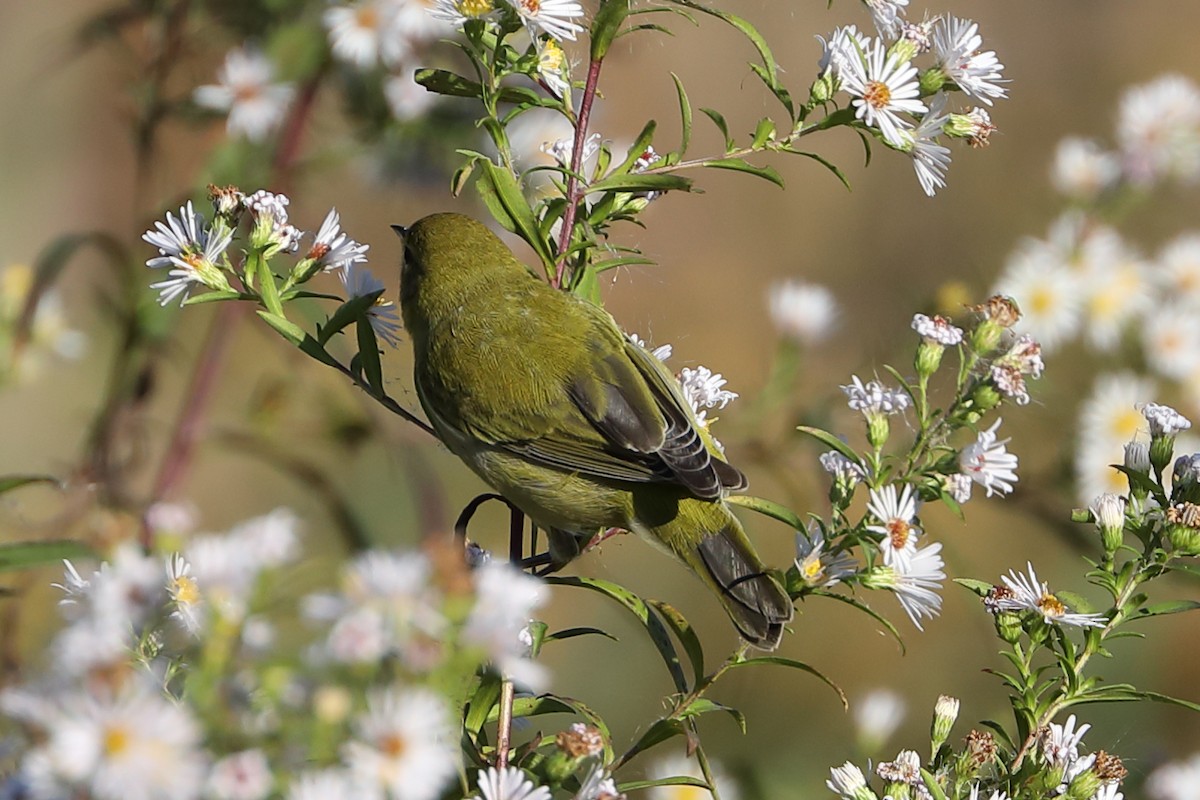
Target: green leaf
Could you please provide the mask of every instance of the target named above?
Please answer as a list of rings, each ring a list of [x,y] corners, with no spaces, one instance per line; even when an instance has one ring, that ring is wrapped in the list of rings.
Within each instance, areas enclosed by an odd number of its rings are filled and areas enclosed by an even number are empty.
[[[607,638],[615,642],[620,642],[617,637],[603,630],[592,627],[575,627],[550,633],[544,637],[544,641],[559,641],[582,636],[597,635]]]
[[[1131,621],[1180,613],[1193,610],[1200,609],[1200,601],[1186,600],[1168,601],[1141,608],[1127,618]]]
[[[681,116],[681,141],[678,152],[681,157],[685,154],[690,143],[693,116],[691,107],[681,79],[672,71],[671,76],[676,86]]]
[[[670,0],[674,3],[719,18],[741,32],[752,44],[758,52],[763,61],[764,73],[761,77],[770,88],[778,87],[778,66],[765,39],[749,22],[731,13],[707,7],[691,0]]]
[[[694,679],[693,685],[698,685],[704,676],[704,657],[701,643],[693,627],[679,611],[668,603],[662,601],[650,600],[650,604],[657,610],[682,644],[692,666]]]
[[[482,97],[482,86],[478,83],[458,74],[442,69],[420,69],[414,75],[414,80],[429,91],[441,95],[472,98],[478,99]]]
[[[59,540],[45,540],[5,543],[0,546],[0,571],[9,571],[40,566],[52,563],[58,563],[64,560],[94,558],[96,554],[93,550],[82,542],[66,539]]]
[[[790,119],[794,121],[796,117],[794,104],[789,91],[773,77],[769,73],[765,68],[760,65],[751,63],[750,68],[762,81],[788,113]]]
[[[757,176],[773,183],[784,189],[784,181],[777,171],[769,166],[757,166],[739,158],[726,158],[707,162],[703,165],[707,168],[722,169],[741,172]]]
[[[570,713],[580,716],[599,730],[604,744],[604,763],[612,761],[611,733],[605,721],[587,705],[573,698],[552,694],[543,694],[535,697],[519,697],[514,700],[513,709],[514,719],[560,713]],[[487,717],[487,722],[496,722],[499,717],[499,706],[494,705]]]
[[[26,475],[14,474],[15,475],[0,476],[0,495],[21,487],[34,484],[49,484],[61,489],[63,485],[57,478],[52,476],[27,474]]]
[[[540,235],[536,219],[514,176],[506,169],[498,167],[490,161],[482,161],[480,178],[476,184],[482,199],[498,222],[507,229],[517,234],[533,248],[547,269],[552,269],[554,261],[545,241]]]
[[[821,429],[808,426],[798,426],[797,430],[810,436],[826,446],[840,453],[861,467],[862,463],[857,454],[850,446],[832,434]]]
[[[848,177],[834,164],[819,154],[807,151],[787,150],[786,152],[808,158],[817,162],[823,166],[832,173],[847,190],[851,189]]]
[[[493,672],[487,672],[481,677],[479,685],[467,703],[464,719],[464,729],[472,734],[477,735],[481,730],[493,708],[497,703],[501,695],[501,678]]]
[[[356,328],[360,359],[365,378],[374,395],[378,397],[384,396],[384,391],[380,353],[375,333],[370,323],[369,316],[365,314],[358,318]]]
[[[551,576],[546,579],[551,585],[572,586],[588,589],[611,598],[631,612],[642,624],[666,665],[677,692],[687,692],[687,684],[678,655],[663,624],[645,601],[625,588],[611,582],[592,578],[568,576]]]
[[[838,696],[844,708],[848,709],[848,699],[841,687],[821,672],[812,666],[800,661],[780,656],[756,656],[736,662],[732,667],[739,667],[748,665],[763,664],[779,665],[806,672],[816,677],[832,689]]]
[[[773,501],[757,497],[745,495],[731,495],[725,499],[728,503],[757,512],[781,522],[798,531],[805,531],[805,524],[798,514],[782,505]]]
[[[716,702],[704,697],[700,697],[692,701],[683,709],[677,712],[678,718],[685,719],[697,717],[703,714],[718,711],[726,713],[733,717],[744,735],[746,731],[745,715],[737,709]]]
[[[310,336],[306,335],[299,346],[301,351],[318,361],[332,367],[337,368],[341,366],[339,362],[315,339]]]
[[[1084,613],[1092,613],[1096,610],[1094,604],[1087,598],[1075,592],[1067,590],[1060,590],[1055,592],[1055,596],[1066,603],[1073,611]]]
[[[597,272],[590,265],[575,273],[572,283],[571,290],[573,294],[597,306],[603,305]]]
[[[268,312],[280,318],[286,318],[282,307],[282,303],[279,295],[276,276],[265,261],[262,261],[260,270],[259,281],[261,292],[261,299]]]
[[[190,296],[183,301],[183,306],[191,306],[215,302],[231,300],[245,300],[256,301],[260,299],[257,295],[234,291],[214,290],[202,294]]]
[[[668,717],[661,718],[654,722],[622,756],[618,762],[618,766],[627,762],[638,754],[672,738],[682,735],[686,735],[687,731],[685,723],[677,719]]]
[[[986,597],[995,586],[987,581],[965,578],[954,578],[953,581],[980,597]]]
[[[470,159],[453,174],[451,181],[451,193],[453,197],[458,197],[473,173],[477,162],[475,159]]]
[[[725,144],[725,152],[731,152],[736,148],[736,144],[733,138],[730,134],[726,119],[717,111],[710,108],[701,108],[700,111],[710,118],[714,123],[724,138]]]
[[[709,789],[708,785],[704,780],[688,776],[676,776],[660,779],[635,781],[619,784],[617,788],[620,793],[627,793],[652,788],[666,786],[688,786]]]
[[[655,120],[650,120],[646,124],[627,153],[625,159],[611,174],[625,174],[629,172],[640,157],[651,144],[656,130],[656,124]]]
[[[629,0],[603,0],[593,20],[591,28],[591,48],[590,53],[592,61],[602,61],[613,41],[617,36],[619,29],[630,12],[630,5]]]
[[[300,345],[306,337],[305,332],[285,317],[281,315],[277,315],[265,310],[257,309],[256,313],[274,329],[295,345]]]
[[[381,289],[374,292],[347,300],[333,312],[325,324],[321,326],[317,340],[322,345],[326,344],[334,335],[359,319],[364,317],[385,290]]]
[[[947,800],[947,796],[944,791],[938,783],[934,775],[925,768],[921,768],[920,773],[924,784],[933,798],[933,800]]]
[[[640,255],[631,255],[597,261],[591,265],[591,272],[598,274],[616,268],[623,266],[634,265],[653,265],[657,264],[653,260]]]
[[[759,150],[772,136],[776,130],[776,124],[768,117],[764,117],[758,123],[752,139],[752,147]]]
[[[609,191],[626,191],[630,192],[679,190],[690,191],[694,181],[678,175],[657,173],[628,173],[626,174],[614,174],[594,183],[587,188],[587,194],[592,194]]]
[[[897,642],[901,649],[902,654],[906,652],[906,647],[898,631],[893,624],[865,603],[855,598],[824,590],[817,589],[812,592],[814,596],[826,597],[849,605],[865,613],[885,627]]]

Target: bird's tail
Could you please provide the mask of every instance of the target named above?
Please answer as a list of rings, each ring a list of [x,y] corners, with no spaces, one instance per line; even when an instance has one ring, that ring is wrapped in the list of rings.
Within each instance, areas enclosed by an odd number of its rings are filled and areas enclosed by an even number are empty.
[[[744,639],[755,646],[767,650],[774,650],[779,644],[785,624],[791,621],[793,614],[792,601],[777,578],[768,571],[754,550],[737,520],[729,514],[729,523],[720,530],[703,538],[695,548],[699,563],[696,567],[702,578],[710,578],[723,606]]]

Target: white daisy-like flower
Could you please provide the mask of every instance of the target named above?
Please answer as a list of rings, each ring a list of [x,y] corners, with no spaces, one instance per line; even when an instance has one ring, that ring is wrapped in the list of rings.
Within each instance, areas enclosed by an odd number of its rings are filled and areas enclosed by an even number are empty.
[[[1119,155],[1103,150],[1097,141],[1076,137],[1068,137],[1059,142],[1051,169],[1051,182],[1057,190],[1068,197],[1085,200],[1092,200],[1117,183],[1121,175],[1121,165]]]
[[[833,477],[835,481],[839,481],[853,486],[866,478],[866,470],[859,464],[853,461],[838,451],[827,451],[819,456],[818,460],[823,469]]]
[[[520,768],[510,766],[502,769],[489,767],[485,770],[479,770],[477,779],[479,794],[472,797],[471,800],[551,800],[551,792],[545,787],[535,785]]]
[[[627,796],[617,790],[615,782],[606,771],[601,763],[595,763],[591,768],[582,782],[579,790],[572,800],[627,800]]]
[[[647,350],[656,358],[664,362],[672,356],[673,352],[673,348],[671,344],[665,344],[650,348],[647,342],[637,335],[631,333],[627,336],[633,343]]]
[[[1145,784],[1146,795],[1153,800],[1200,800],[1200,754],[1195,754],[1186,759],[1163,764],[1150,773]]]
[[[661,758],[650,765],[647,769],[647,777],[654,780],[680,776],[704,780],[703,775],[694,759],[681,755],[674,755]],[[650,787],[645,793],[646,800],[707,800],[711,795],[707,790],[699,787],[673,786]],[[722,799],[740,800],[740,790],[738,784],[725,774],[719,763],[710,762],[710,768],[718,793]]]
[[[355,738],[344,746],[343,755],[352,775],[365,787],[386,793],[391,800],[436,800],[455,776],[459,759],[457,741],[449,710],[442,697],[426,689],[390,689],[368,695],[366,711],[355,720]]]
[[[399,310],[393,301],[387,299],[381,294],[367,312],[369,322],[377,337],[392,347],[396,347],[399,342],[399,331],[401,326]],[[348,263],[340,274],[349,299],[365,296],[385,289],[384,284],[375,277],[365,266]]]
[[[856,375],[852,375],[852,384],[839,386],[847,396],[849,407],[853,410],[860,411],[866,414],[878,414],[893,415],[902,413],[911,405],[911,397],[903,390],[884,387],[878,380],[872,380],[864,385]]]
[[[566,39],[574,41],[578,33],[585,29],[574,20],[584,17],[583,7],[575,0],[511,0],[511,4],[532,36],[537,36],[539,32],[543,32],[556,39]]]
[[[194,89],[193,98],[198,105],[211,109],[228,112],[226,127],[231,136],[242,135],[253,141],[262,141],[281,123],[293,97],[294,89],[289,83],[274,83],[274,66],[266,56],[254,46],[248,45],[229,51],[218,74],[218,84],[201,86]]]
[[[963,448],[959,455],[959,467],[963,474],[968,475],[971,479],[985,488],[988,498],[994,493],[1003,494],[1011,493],[1018,478],[1016,471],[1018,461],[1017,456],[1007,452],[1006,445],[1009,439],[997,441],[996,431],[1002,421],[998,418],[988,430],[978,432],[976,441]]]
[[[296,514],[288,508],[280,507],[265,515],[242,522],[232,528],[227,535],[234,545],[242,550],[245,560],[257,572],[266,569],[273,569],[294,562],[300,555],[300,543],[298,531],[301,522]]]
[[[814,345],[826,339],[834,327],[838,313],[838,305],[833,294],[827,287],[791,279],[772,285],[768,293],[769,312],[776,329],[787,339],[806,346]]]
[[[798,531],[795,536],[797,555],[794,562],[801,577],[807,585],[814,587],[829,587],[837,584],[846,577],[855,573],[859,567],[857,561],[849,552],[841,552],[831,556],[825,552],[826,544],[823,531],[813,522],[806,533]]]
[[[884,745],[903,721],[907,712],[907,703],[901,695],[892,689],[882,687],[871,690],[853,707],[853,719],[859,739],[871,745],[870,749],[875,749]]]
[[[854,25],[836,28],[827,40],[821,36],[815,37],[822,43],[822,53],[818,62],[818,72],[820,76],[829,76],[835,78],[835,89],[840,87],[841,76],[846,71],[851,60],[857,60],[869,49],[871,37],[860,34]]]
[[[266,190],[259,190],[245,197],[243,204],[254,220],[254,231],[251,238],[263,246],[270,245],[283,252],[296,252],[304,233],[288,222],[287,207],[290,203],[290,198],[283,194],[270,192]]]
[[[1110,468],[1111,464],[1124,463],[1124,447],[1146,429],[1144,419],[1135,407],[1155,394],[1152,382],[1129,373],[1103,374],[1097,381],[1091,393],[1081,406],[1079,420],[1079,445],[1075,455],[1075,482],[1079,500],[1085,502],[1104,492],[1123,493],[1128,492],[1128,482],[1124,474]]]
[[[318,231],[314,241],[305,257],[314,261],[325,271],[342,268],[349,264],[366,263],[366,255],[369,245],[358,243],[341,230],[340,219],[336,208],[331,208]]]
[[[290,782],[285,800],[329,800],[333,798],[353,797],[362,788],[355,785],[348,772],[340,768],[302,772]]]
[[[571,84],[571,66],[561,45],[554,39],[550,37],[542,37],[537,44],[537,72],[541,79],[557,97],[563,97],[569,93]]]
[[[899,34],[907,8],[910,0],[861,0],[871,13],[874,24],[881,35],[893,39]]]
[[[944,346],[957,346],[963,341],[963,330],[953,325],[949,319],[939,315],[932,317],[919,313],[914,315],[911,325],[912,329],[925,339]]]
[[[893,762],[882,762],[876,766],[876,773],[886,781],[902,783],[912,786],[923,784],[920,772],[921,766],[921,760],[919,754],[911,750],[902,750]]]
[[[543,667],[528,658],[528,647],[518,638],[535,611],[547,601],[549,594],[548,588],[542,581],[503,563],[492,562],[473,572],[476,588],[476,601],[463,630],[463,640],[468,643],[482,646],[499,670],[524,686],[536,689],[545,683],[547,676]]]
[[[1103,614],[1071,613],[1065,604],[1049,591],[1048,584],[1039,581],[1031,563],[1027,563],[1028,574],[1019,574],[1011,570],[1007,576],[1002,576],[1002,580],[1011,592],[1010,596],[997,601],[997,608],[1002,610],[1033,611],[1039,613],[1047,623],[1053,623],[1083,627],[1102,627],[1107,623]]]
[[[993,98],[1005,98],[1008,92],[1000,84],[1005,83],[1001,74],[1003,68],[994,51],[980,51],[982,39],[978,32],[978,25],[971,20],[961,19],[947,13],[936,22],[933,32],[933,48],[937,65],[965,94],[990,106]]]
[[[264,800],[271,792],[273,780],[271,771],[265,755],[261,749],[252,749],[231,754],[217,761],[211,768],[205,786],[205,794],[215,800]]]
[[[331,50],[335,58],[363,70],[370,69],[381,63],[392,68],[404,61],[412,52],[413,38],[430,38],[444,22],[431,16],[423,6],[413,7],[402,0],[358,0],[346,4],[330,6],[325,12],[322,20],[328,32]]]
[[[920,549],[905,563],[898,561],[894,567],[878,567],[864,581],[868,587],[890,590],[895,594],[903,609],[918,630],[923,630],[921,619],[926,618],[931,619],[940,613],[942,599],[938,592],[945,577],[943,560],[940,554],[942,543],[933,543]]]
[[[1102,351],[1112,351],[1119,342],[1122,331],[1134,320],[1145,314],[1153,303],[1145,264],[1128,248],[1121,244],[1119,237],[1104,237],[1101,241],[1112,243],[1113,247],[1102,258],[1088,258],[1085,285],[1087,294],[1084,304],[1085,331],[1087,340],[1092,347]],[[1084,249],[1092,250],[1099,245],[1093,240],[1093,246]]]
[[[1167,302],[1156,307],[1153,314],[1146,315],[1140,332],[1146,361],[1154,371],[1165,377],[1177,380],[1186,380],[1200,368],[1200,317],[1193,308],[1174,302]]]
[[[915,524],[917,501],[911,485],[904,484],[902,490],[898,492],[895,484],[890,484],[879,489],[871,489],[867,510],[879,523],[865,526],[867,530],[883,535],[879,544],[885,565],[903,571],[917,551],[917,540],[922,534],[920,527]]]
[[[841,767],[834,767],[830,769],[831,777],[826,782],[827,788],[841,796],[845,800],[861,800],[864,792],[869,791],[865,775],[859,767],[851,762],[847,761]]]
[[[1064,767],[1080,759],[1079,749],[1082,744],[1082,739],[1091,728],[1090,724],[1085,723],[1076,727],[1077,717],[1072,713],[1063,724],[1051,723],[1039,732],[1039,745],[1043,755],[1049,763],[1060,767]]]
[[[700,366],[694,369],[685,367],[680,371],[679,378],[685,396],[694,411],[698,413],[705,409],[723,409],[731,402],[739,397],[738,393],[723,388],[728,381],[719,373],[714,373],[708,367]]]
[[[438,95],[427,90],[415,81],[411,72],[407,72],[400,74],[390,75],[383,84],[384,95],[394,119],[402,122],[421,118],[437,103]]]
[[[195,579],[191,574],[191,566],[182,554],[175,553],[167,562],[167,590],[174,607],[172,614],[191,635],[198,636],[203,628],[204,618],[202,614],[203,595]]]
[[[434,18],[445,21],[456,27],[461,28],[468,21],[473,19],[486,18],[496,9],[492,0],[434,0],[427,10]]]
[[[144,517],[146,525],[157,534],[185,536],[195,530],[198,522],[198,512],[195,506],[189,503],[177,503],[166,501],[158,501],[150,506],[146,511]]]
[[[919,98],[920,91],[916,67],[909,62],[887,54],[887,49],[881,41],[875,40],[862,53],[856,52],[841,62],[840,73],[843,83],[842,88],[854,97],[852,104],[856,111],[856,118],[861,120],[868,126],[878,128],[886,142],[894,147],[902,149],[909,143],[901,131],[912,127],[911,121],[900,114],[923,115],[928,109]]]
[[[1014,298],[1022,310],[1022,317],[1016,326],[1019,330],[1036,332],[1044,349],[1050,352],[1076,335],[1080,329],[1083,294],[1078,277],[1064,266],[1060,249],[1041,241],[1027,241],[1009,260],[1002,275],[991,293]]]
[[[1117,137],[1122,155],[1125,174],[1135,183],[1146,184],[1165,177],[1194,178],[1200,170],[1200,89],[1189,79],[1179,75],[1165,75],[1149,83],[1129,90],[1122,98],[1118,112]]]
[[[1173,436],[1191,427],[1191,422],[1176,410],[1168,406],[1151,402],[1147,402],[1140,405],[1138,409],[1143,415],[1149,426],[1151,437],[1168,436]]]
[[[939,143],[936,139],[942,132],[949,115],[946,111],[947,96],[945,92],[940,92],[930,100],[929,109],[917,126],[911,131],[904,130],[900,132],[901,139],[907,142],[903,148],[911,157],[918,180],[925,194],[931,197],[935,195],[937,190],[945,186],[945,175],[951,160],[949,148]]]
[[[159,249],[159,255],[146,261],[149,268],[168,268],[168,279],[151,284],[151,288],[160,290],[160,304],[164,306],[178,297],[186,301],[192,287],[198,285],[218,289],[230,289],[217,263],[232,241],[233,231],[225,226],[215,230],[206,227],[203,216],[195,212],[191,201],[180,208],[178,219],[168,211],[165,224],[156,220],[154,230],[148,230],[142,236],[143,240]]]
[[[541,150],[561,166],[571,167],[574,149],[574,139],[573,135],[561,138],[551,142],[546,142],[541,145]],[[581,163],[585,163],[593,157],[599,150],[602,136],[598,133],[591,133],[584,142]]]
[[[1188,233],[1179,236],[1167,243],[1159,254],[1154,272],[1163,291],[1177,303],[1185,305],[1194,310],[1200,308],[1200,234]]]

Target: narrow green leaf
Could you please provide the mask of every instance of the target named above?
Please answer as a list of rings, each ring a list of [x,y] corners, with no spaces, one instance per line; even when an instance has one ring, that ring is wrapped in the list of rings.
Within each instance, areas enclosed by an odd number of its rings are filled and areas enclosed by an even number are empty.
[[[625,588],[611,582],[592,578],[569,576],[551,576],[546,579],[551,585],[574,586],[590,590],[611,598],[631,612],[642,624],[667,667],[677,691],[687,692],[687,684],[678,655],[663,624],[645,601]]]
[[[986,581],[966,578],[954,578],[953,581],[963,587],[980,597],[986,597],[991,591],[994,585]]]
[[[519,697],[514,700],[513,709],[514,719],[560,713],[570,713],[580,716],[599,730],[604,744],[605,758],[606,763],[612,760],[611,733],[606,723],[595,711],[585,704],[573,698],[552,694],[544,694],[534,697]],[[499,706],[494,704],[487,717],[487,722],[496,722],[499,717]]]
[[[693,627],[678,610],[666,602],[654,600],[649,600],[650,604],[657,610],[682,644],[692,666],[694,679],[693,686],[698,685],[704,676],[704,657],[701,643]]]
[[[603,0],[593,19],[591,30],[591,44],[590,55],[592,61],[602,61],[606,55],[621,26],[630,12],[630,0]]]
[[[552,268],[554,261],[543,238],[539,234],[539,228],[533,212],[511,173],[506,169],[497,166],[490,161],[484,161],[479,163],[481,168],[480,180],[476,184],[484,201],[500,224],[520,236],[532,247],[547,268]]]
[[[758,123],[752,139],[752,148],[759,149],[772,137],[776,130],[775,122],[768,117],[764,117]]]
[[[306,335],[299,346],[301,351],[318,361],[332,367],[336,368],[340,366],[339,362],[330,354],[326,351],[322,344],[310,336]]]
[[[259,284],[261,291],[261,299],[267,310],[278,317],[285,318],[278,289],[277,278],[266,262],[262,260],[259,272]],[[252,261],[257,259],[251,257]]]
[[[247,300],[256,301],[260,299],[257,295],[229,290],[230,291],[211,291],[196,295],[190,296],[183,302],[183,306],[190,306],[222,301],[233,300]]]
[[[701,108],[700,111],[706,115],[716,126],[724,138],[725,146],[725,152],[731,152],[736,148],[736,144],[733,138],[730,134],[728,125],[724,117],[716,110],[709,108]]]
[[[607,638],[615,642],[620,641],[617,637],[603,630],[592,627],[575,627],[550,633],[545,636],[543,641],[559,641],[582,636],[597,635]]]
[[[21,475],[14,475],[0,476],[0,495],[21,487],[34,484],[49,484],[62,489],[62,484],[56,477],[45,475],[35,475],[31,474]]]
[[[472,98],[482,98],[482,88],[480,84],[465,77],[444,69],[419,69],[414,75],[414,81],[429,91],[441,95]]]
[[[681,79],[672,71],[671,76],[675,84],[681,113],[681,141],[678,151],[681,158],[685,154],[690,143],[693,116],[691,107]]]
[[[7,543],[0,545],[0,571],[9,571],[34,567],[60,562],[64,560],[94,558],[96,554],[93,550],[82,542],[66,539],[59,540],[44,540]]]
[[[475,159],[471,159],[454,172],[451,181],[451,193],[453,197],[458,197],[473,173],[477,162]]]
[[[745,715],[737,709],[727,706],[704,697],[700,697],[689,703],[687,707],[677,712],[678,718],[685,719],[697,717],[706,713],[717,711],[726,713],[733,717],[744,735],[746,731]]]
[[[821,429],[807,426],[798,426],[796,430],[808,435],[828,447],[840,453],[857,465],[862,466],[861,462],[857,454],[849,445],[830,433]]]
[[[933,798],[933,800],[947,800],[947,796],[945,792],[938,783],[935,776],[925,768],[921,768],[920,773],[924,784]]]
[[[575,274],[571,288],[573,294],[597,306],[603,305],[597,272],[591,266],[587,266]]]
[[[772,77],[766,68],[760,65],[751,63],[750,68],[762,81],[767,88],[781,104],[787,112],[790,120],[794,121],[796,117],[793,101],[789,92],[783,85],[779,83],[777,77]]]
[[[693,184],[692,180],[679,175],[658,173],[629,173],[611,175],[587,187],[587,194],[592,194],[609,191],[626,191],[630,192],[679,190],[689,191]]]
[[[1139,693],[1142,699],[1167,704],[1179,706],[1194,711],[1200,711],[1200,704],[1155,692],[1147,691],[1143,691]]]
[[[811,159],[819,163],[832,173],[847,190],[851,189],[848,177],[842,172],[840,168],[822,156],[816,153],[806,151],[788,150],[789,153]]]
[[[979,721],[981,725],[993,731],[1001,742],[1006,746],[1009,751],[1014,750],[1014,743],[1012,738],[1005,728],[999,723],[995,721],[986,719]]]
[[[653,723],[623,755],[618,763],[622,764],[628,761],[638,754],[674,737],[686,734],[686,728],[684,723],[677,719],[669,718],[661,718]]]
[[[501,693],[501,678],[493,672],[487,672],[480,678],[480,683],[466,705],[464,720],[464,726],[467,731],[476,735],[480,732],[493,708],[499,700]]]
[[[612,269],[630,265],[656,265],[655,261],[640,255],[631,255],[598,261],[592,264],[591,268],[594,273],[599,274]]]
[[[765,515],[785,524],[797,531],[805,530],[805,523],[798,514],[782,505],[773,501],[757,497],[745,495],[730,495],[726,499],[728,503]]]
[[[300,345],[303,341],[306,335],[304,331],[285,317],[281,315],[277,315],[261,309],[257,309],[256,313],[273,328],[291,342],[296,345]]]
[[[778,67],[771,51],[766,41],[753,25],[734,14],[705,6],[693,0],[670,0],[674,3],[719,18],[739,31],[749,40],[758,52],[763,61],[764,73],[763,80],[771,87],[778,86]]]
[[[375,333],[370,323],[368,315],[364,314],[358,318],[356,328],[360,359],[365,378],[374,395],[378,397],[384,396],[384,391],[380,353]]]
[[[334,335],[364,316],[385,290],[380,290],[361,296],[352,298],[342,303],[321,327],[317,340],[324,346]]]
[[[1186,600],[1168,601],[1140,608],[1133,614],[1129,616],[1130,621],[1180,613],[1193,610],[1200,609],[1200,601]]]
[[[708,162],[703,165],[708,168],[731,170],[751,174],[769,181],[784,189],[784,181],[777,171],[769,166],[757,166],[739,158],[726,158]]]
[[[651,144],[656,130],[656,121],[650,120],[644,126],[627,153],[625,160],[612,171],[612,175],[629,173],[637,161]]]
[[[832,689],[837,695],[844,708],[848,709],[848,699],[841,687],[820,671],[810,665],[800,661],[779,656],[755,656],[735,663],[732,667],[739,667],[747,665],[768,664],[783,666],[809,673],[820,680]]]
[[[619,784],[617,788],[620,793],[627,793],[656,787],[671,786],[688,786],[709,789],[708,785],[704,780],[688,776],[676,776],[660,779],[635,781]]]

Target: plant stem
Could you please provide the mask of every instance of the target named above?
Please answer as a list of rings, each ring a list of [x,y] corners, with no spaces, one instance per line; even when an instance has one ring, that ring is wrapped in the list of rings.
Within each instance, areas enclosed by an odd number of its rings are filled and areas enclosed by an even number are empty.
[[[552,287],[562,288],[566,264],[567,254],[577,213],[578,203],[583,199],[579,192],[578,179],[582,165],[584,145],[586,139],[591,110],[597,89],[602,60],[595,59],[590,62],[584,90],[576,123],[570,169],[565,192],[567,203],[559,236],[558,255],[555,274],[552,280]]]
[[[514,683],[510,680],[506,679],[502,681],[499,714],[496,750],[497,748],[496,765],[497,769],[504,769],[508,763],[508,754],[510,746],[513,717],[513,706],[515,694]]]

